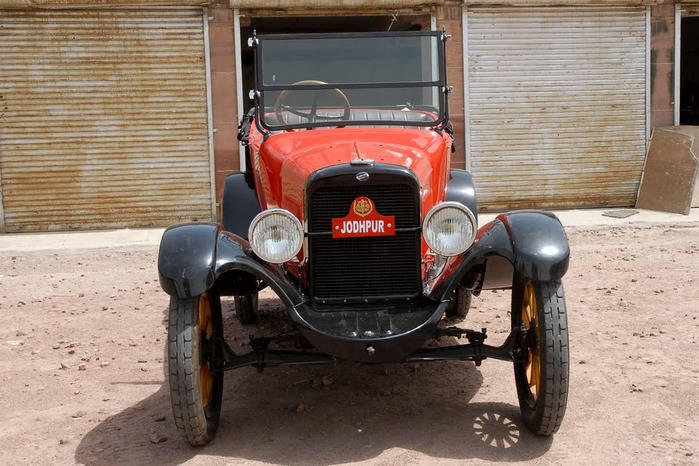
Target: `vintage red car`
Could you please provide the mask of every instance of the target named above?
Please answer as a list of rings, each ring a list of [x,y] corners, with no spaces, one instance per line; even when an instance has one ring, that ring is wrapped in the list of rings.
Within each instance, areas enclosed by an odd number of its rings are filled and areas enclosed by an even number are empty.
[[[537,435],[550,435],[559,429],[567,403],[569,358],[565,300],[561,280],[568,267],[569,247],[564,229],[554,214],[537,211],[506,212],[478,229],[475,187],[469,172],[450,167],[453,139],[449,115],[445,52],[446,32],[417,32],[344,34],[257,35],[249,40],[255,54],[254,109],[241,121],[240,138],[246,149],[245,171],[226,178],[220,223],[192,223],[170,227],[162,238],[158,264],[161,287],[171,296],[169,322],[169,381],[176,424],[191,445],[204,445],[214,437],[220,417],[224,371],[247,366],[262,368],[287,364],[329,364],[339,359],[365,363],[446,360],[480,361],[490,358],[512,362],[524,425]],[[247,354],[238,354],[226,343],[220,296],[234,296],[237,317],[242,324],[254,324],[258,292],[267,286],[280,298],[295,329],[296,350],[275,349],[276,338],[255,336]],[[511,331],[502,346],[486,346],[486,332],[438,325],[445,315],[465,318],[473,295],[492,288],[512,288]],[[425,349],[426,341],[446,335],[466,338],[467,344]]]

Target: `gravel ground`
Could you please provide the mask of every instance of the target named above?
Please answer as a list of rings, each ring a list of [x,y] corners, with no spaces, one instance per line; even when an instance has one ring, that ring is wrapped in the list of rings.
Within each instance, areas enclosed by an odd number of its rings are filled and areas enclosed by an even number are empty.
[[[571,379],[568,412],[560,432],[551,438],[535,438],[521,425],[511,364],[487,360],[479,368],[469,362],[380,365],[358,365],[341,362],[336,365],[274,368],[258,373],[250,367],[226,373],[222,421],[217,438],[206,448],[191,448],[179,437],[172,418],[164,365],[168,296],[159,289],[156,268],[157,248],[70,249],[2,254],[0,260],[0,353],[2,383],[0,387],[0,464],[71,464],[100,465],[127,464],[379,464],[384,465],[512,462],[558,464],[697,464],[699,452],[699,411],[697,355],[699,287],[699,225],[684,225],[571,230],[572,264],[565,279],[571,342]],[[509,291],[483,292],[462,325],[472,328],[488,327],[490,345],[504,341],[509,321]],[[245,349],[250,333],[272,334],[286,325],[278,299],[268,293],[262,296],[258,327],[239,327],[229,301],[224,302],[225,326],[233,349]]]

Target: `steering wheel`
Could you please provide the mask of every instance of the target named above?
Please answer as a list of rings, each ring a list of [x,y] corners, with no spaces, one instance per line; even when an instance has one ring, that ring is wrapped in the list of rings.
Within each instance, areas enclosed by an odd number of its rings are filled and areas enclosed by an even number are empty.
[[[318,99],[318,95],[321,90],[315,90],[312,103],[310,110],[306,112],[295,110],[285,104],[291,94],[298,91],[288,89],[281,92],[275,103],[275,114],[280,125],[286,125],[287,121],[284,115],[283,110],[299,116],[308,119],[309,123],[313,123],[319,120],[323,120],[330,121],[335,120],[340,121],[349,119],[351,115],[351,107],[348,98],[343,92],[336,88],[329,90],[338,96],[342,102],[343,112],[343,116],[330,116],[318,115],[317,109]],[[294,83],[293,85],[328,84],[324,82],[315,80],[303,80]]]

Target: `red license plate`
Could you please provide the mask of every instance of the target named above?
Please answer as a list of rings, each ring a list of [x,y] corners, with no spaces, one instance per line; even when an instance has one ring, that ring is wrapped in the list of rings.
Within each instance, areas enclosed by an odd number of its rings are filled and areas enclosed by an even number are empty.
[[[391,236],[395,235],[395,220],[394,216],[384,216],[378,213],[372,200],[366,197],[358,197],[352,203],[350,211],[346,217],[340,218],[332,219],[332,234],[334,238],[372,237],[377,236]]]

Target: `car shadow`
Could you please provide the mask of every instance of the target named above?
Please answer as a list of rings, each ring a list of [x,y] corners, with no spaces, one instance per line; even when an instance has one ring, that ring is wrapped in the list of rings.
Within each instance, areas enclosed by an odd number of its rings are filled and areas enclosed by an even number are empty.
[[[75,461],[86,465],[137,464],[180,464],[202,455],[281,464],[335,464],[370,460],[381,457],[387,450],[398,449],[419,452],[429,457],[465,460],[477,458],[495,461],[523,461],[540,457],[550,448],[551,439],[533,436],[520,424],[518,407],[503,403],[471,402],[482,386],[483,376],[472,362],[443,361],[426,363],[364,365],[342,362],[329,366],[289,366],[266,369],[260,374],[250,367],[226,372],[221,420],[216,438],[207,447],[191,448],[180,436],[175,427],[171,412],[168,387],[166,383],[144,400],[101,422],[84,437],[76,449]]]

